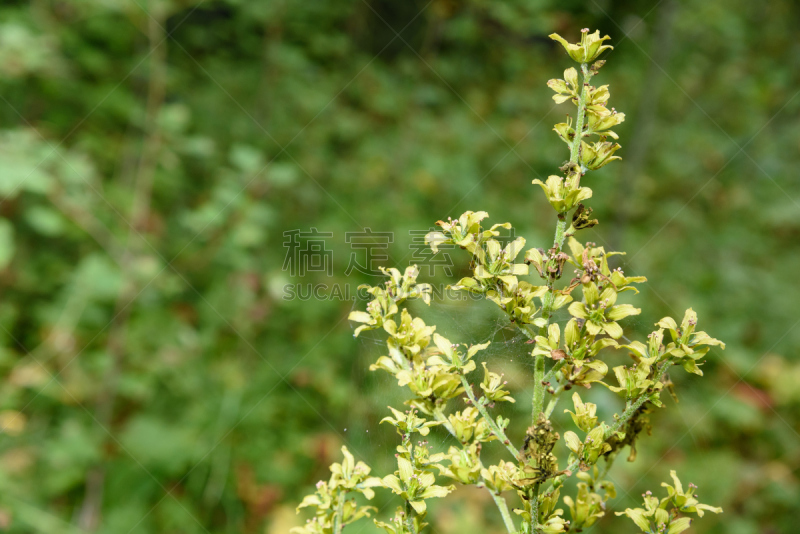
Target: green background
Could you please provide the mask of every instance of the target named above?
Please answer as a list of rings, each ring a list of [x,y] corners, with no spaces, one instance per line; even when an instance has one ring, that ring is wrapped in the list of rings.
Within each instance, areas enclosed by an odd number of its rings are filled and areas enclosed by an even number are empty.
[[[353,253],[362,263],[364,251],[347,244],[346,232],[394,232],[386,263],[404,268],[414,251],[410,230],[426,230],[437,220],[469,210],[488,210],[494,222],[510,221],[531,246],[548,247],[555,223],[552,210],[531,180],[553,174],[568,154],[551,129],[571,109],[554,105],[545,82],[571,65],[566,53],[546,36],[555,31],[574,41],[583,27],[598,28],[615,44],[597,81],[611,85],[611,105],[628,116],[618,131],[624,160],[587,176],[599,225],[581,237],[629,254],[617,265],[649,279],[635,302],[644,312],[629,324],[643,337],[659,317],[697,310],[701,328],[728,343],[727,351],[711,351],[703,378],[673,372],[681,402],[653,415],[653,435],[641,441],[636,463],[617,462],[611,474],[621,493],[609,508],[622,511],[648,488],[658,493],[670,469],[699,486],[701,502],[722,506],[726,513],[695,522],[696,532],[793,533],[800,510],[800,359],[800,282],[799,120],[800,6],[789,0],[664,0],[656,2],[500,0],[275,0],[10,0],[0,7],[0,410],[0,526],[10,532],[195,533],[285,532],[300,521],[293,508],[347,446],[379,474],[390,472],[396,440],[391,428],[377,422],[404,398],[389,376],[366,370],[382,351],[378,335],[355,340],[346,314],[361,303],[331,299],[284,300],[285,284],[373,285],[378,278],[357,272],[344,276]],[[429,310],[414,308],[455,342],[495,339],[487,358],[505,371],[520,402],[507,410],[518,437],[529,419],[531,357],[487,303],[436,302]],[[492,532],[502,529],[486,493],[467,489],[433,507],[433,533]],[[328,231],[332,273],[287,271],[284,231]],[[634,532],[631,521],[608,514],[591,532]],[[607,417],[619,408],[617,400],[595,387],[589,394]],[[397,504],[381,491],[374,503],[388,516]],[[453,250],[454,278],[466,274],[467,259]],[[347,531],[376,532],[366,520]],[[432,282],[448,282],[438,269]]]

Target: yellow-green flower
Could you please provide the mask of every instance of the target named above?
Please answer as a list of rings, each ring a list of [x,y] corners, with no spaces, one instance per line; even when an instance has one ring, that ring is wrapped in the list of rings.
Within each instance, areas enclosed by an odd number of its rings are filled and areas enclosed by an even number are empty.
[[[604,51],[608,49],[614,49],[609,45],[603,45],[602,42],[611,38],[608,36],[600,37],[599,29],[590,35],[588,28],[582,30],[581,40],[579,44],[573,44],[568,42],[558,34],[554,33],[549,36],[553,40],[557,41],[562,45],[573,60],[580,63],[589,63],[593,61]]]
[[[555,175],[550,175],[545,182],[536,179],[531,182],[541,186],[547,196],[549,202],[554,209],[559,213],[564,213],[570,210],[579,203],[586,200],[592,196],[592,189],[585,187],[581,187],[573,188],[568,186],[562,177]]]
[[[591,335],[596,335],[602,332],[615,339],[619,339],[623,333],[622,327],[616,322],[628,316],[640,314],[641,310],[628,304],[615,305],[617,298],[617,291],[612,287],[606,287],[601,294],[595,283],[592,282],[583,286],[583,290],[585,303],[581,302],[573,302],[568,309],[572,316],[584,320],[587,332]]]
[[[439,498],[444,497],[456,488],[452,486],[444,486],[434,485],[435,477],[433,473],[416,469],[408,459],[398,456],[398,474],[387,475],[382,481],[384,486],[388,488],[408,502],[418,514],[424,514],[427,509],[425,500],[431,498]]]

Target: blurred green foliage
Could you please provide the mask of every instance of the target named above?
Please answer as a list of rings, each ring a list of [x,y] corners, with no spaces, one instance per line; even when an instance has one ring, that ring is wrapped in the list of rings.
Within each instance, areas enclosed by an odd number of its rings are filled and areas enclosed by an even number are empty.
[[[724,507],[725,514],[698,524],[698,531],[734,534],[792,532],[800,509],[800,358],[800,283],[800,186],[792,169],[798,164],[800,43],[792,38],[800,8],[789,0],[761,4],[742,0],[578,1],[385,0],[302,2],[290,0],[10,0],[0,6],[0,374],[0,526],[12,532],[285,532],[298,521],[293,508],[337,456],[341,443],[383,473],[394,444],[394,430],[378,426],[389,402],[384,381],[365,370],[380,348],[354,339],[346,320],[352,301],[284,299],[284,284],[304,282],[355,285],[375,277],[344,274],[352,252],[344,233],[370,229],[395,233],[387,263],[403,268],[411,258],[409,230],[428,230],[436,220],[472,209],[512,222],[532,246],[547,246],[552,214],[531,179],[545,177],[564,161],[563,147],[549,128],[564,112],[551,101],[546,80],[559,76],[564,52],[545,37],[554,31],[574,38],[583,26],[611,34],[615,60],[602,73],[628,119],[619,129],[623,163],[596,174],[592,204],[602,224],[589,231],[598,244],[630,251],[623,264],[627,273],[647,275],[644,334],[658,318],[692,306],[729,349],[706,364],[707,381],[677,375],[682,402],[656,418],[654,435],[641,443],[637,463],[616,465],[610,476],[632,496],[657,485],[671,468],[700,487],[701,499]],[[332,278],[317,272],[294,278],[284,268],[285,230],[332,232]],[[530,372],[526,347],[508,338],[487,306],[486,315],[450,320],[450,338],[494,331],[507,377]],[[435,532],[483,532],[498,526],[482,512],[487,496],[469,493],[436,513]],[[458,304],[439,305],[443,333]],[[639,501],[623,492],[612,507],[621,510]],[[389,509],[390,497],[380,492],[375,505]]]

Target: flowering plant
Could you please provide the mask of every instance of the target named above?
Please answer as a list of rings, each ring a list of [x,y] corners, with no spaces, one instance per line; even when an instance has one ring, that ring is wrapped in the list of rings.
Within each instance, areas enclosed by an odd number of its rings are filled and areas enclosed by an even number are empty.
[[[419,299],[430,305],[431,287],[417,282],[418,268],[385,270],[389,278],[383,285],[367,289],[373,298],[364,312],[354,311],[349,318],[359,324],[354,334],[381,328],[387,335],[387,353],[369,368],[390,373],[410,394],[405,412],[393,408],[383,421],[395,427],[401,440],[396,450],[397,470],[381,478],[369,477],[370,469],[344,449],[345,461],[331,467],[332,477],[300,505],[316,508],[316,516],[294,532],[305,534],[338,534],[350,523],[375,511],[371,507],[358,505],[348,496],[358,494],[370,500],[376,487],[386,488],[402,500],[392,520],[374,522],[391,534],[418,534],[426,527],[427,501],[448,496],[458,484],[483,486],[491,494],[509,534],[580,532],[606,514],[606,502],[616,495],[614,485],[604,477],[618,453],[629,446],[629,461],[635,460],[637,439],[649,425],[649,413],[663,406],[660,397],[664,387],[673,388],[666,373],[673,365],[702,376],[700,365],[711,347],[725,345],[697,328],[697,314],[689,308],[680,323],[668,316],[660,320],[645,342],[628,340],[623,329],[624,320],[642,310],[618,300],[619,295],[646,281],[644,277],[626,276],[620,268],[612,269],[609,262],[616,253],[578,239],[579,232],[596,224],[586,203],[593,191],[581,183],[586,174],[619,159],[614,127],[624,121],[625,115],[608,108],[609,87],[590,84],[604,63],[596,58],[611,46],[601,44],[610,38],[584,29],[580,43],[572,44],[556,34],[551,35],[580,66],[564,70],[564,78],[547,82],[557,103],[571,102],[577,109],[576,117],[553,128],[568,147],[571,156],[556,175],[532,182],[541,187],[556,213],[556,229],[551,247],[525,249],[526,241],[520,236],[503,247],[498,239],[502,230],[511,230],[509,222],[484,226],[489,213],[467,211],[458,218],[436,223],[441,229],[425,236],[434,254],[442,244],[456,244],[471,255],[472,276],[460,279],[452,288],[484,296],[506,314],[509,321],[530,340],[533,363],[532,421],[521,441],[506,435],[510,420],[490,414],[496,403],[516,401],[505,380],[483,363],[483,380],[472,378],[477,369],[475,359],[491,342],[468,346],[449,340],[404,307],[408,300]],[[705,511],[720,513],[721,509],[698,503],[692,484],[686,492],[674,471],[670,472],[675,486],[666,485],[668,496],[660,500],[646,492],[643,507],[616,513],[629,517],[642,532],[677,534],[689,528],[692,513],[701,518]],[[599,384],[620,396],[624,404],[611,421],[599,421],[596,405],[583,400],[577,389]],[[550,418],[564,393],[571,390],[573,410],[568,410],[576,429],[556,433]],[[424,440],[414,442],[415,434],[425,438],[436,426],[451,434],[458,444],[433,454]],[[509,458],[494,465],[485,465],[481,452],[486,445],[506,448]],[[609,369],[605,355],[610,351],[626,351],[631,363]],[[561,495],[568,476],[578,478],[576,495]],[[552,319],[555,312],[564,308],[569,317],[563,328]],[[575,268],[575,277],[563,282],[566,264]],[[506,497],[517,497],[511,514]]]

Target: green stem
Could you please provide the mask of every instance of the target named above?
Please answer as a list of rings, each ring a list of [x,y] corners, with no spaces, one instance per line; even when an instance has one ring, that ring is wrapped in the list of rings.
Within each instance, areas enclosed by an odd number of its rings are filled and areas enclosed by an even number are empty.
[[[544,411],[545,417],[549,419],[557,404],[559,400],[561,395],[564,391],[564,386],[562,385],[557,388],[551,397],[549,401],[547,406]]]
[[[540,327],[539,335],[545,335],[553,309],[553,305],[555,300],[555,278],[550,278],[547,283],[547,292],[543,300],[542,317],[547,321],[544,325]],[[553,242],[555,250],[560,251],[563,245],[565,238],[566,223],[566,213],[559,213]]]
[[[415,528],[415,524],[412,516],[413,510],[410,505],[409,501],[405,501],[405,507],[406,527],[411,534],[418,534]]]
[[[579,164],[584,124],[586,113],[586,103],[589,91],[589,83],[592,77],[592,73],[586,64],[582,64],[581,69],[583,76],[583,83],[577,106],[577,113],[574,131],[575,135],[570,150],[570,164]],[[555,299],[554,288],[555,280],[551,279],[548,283],[548,292],[545,296],[543,304],[542,316],[548,322],[540,328],[540,336],[546,331],[552,311],[552,307]],[[558,213],[558,220],[554,237],[554,246],[558,252],[561,250],[565,239],[565,232],[567,225],[566,211],[565,213]],[[577,187],[578,183],[573,185]]]
[[[589,83],[593,75],[586,64],[582,64],[581,69],[583,76],[583,83],[577,106],[577,113],[574,131],[575,135],[570,150],[570,164],[578,164],[580,159],[581,146],[586,109],[586,102],[589,91]],[[554,288],[555,280],[551,279],[548,283],[548,292],[545,296],[543,304],[542,316],[548,322],[540,328],[540,336],[546,331],[552,311],[552,308],[555,298]],[[561,250],[565,239],[565,232],[567,225],[566,212],[558,214],[558,220],[554,237],[554,246],[558,252]]]
[[[489,490],[502,516],[504,523],[509,534],[515,534],[517,531],[516,527],[510,515],[506,501],[501,495]]]
[[[575,135],[570,150],[570,163],[575,165],[579,162],[584,123],[586,112],[586,105],[592,73],[586,64],[582,64],[581,69],[583,76],[583,83],[577,106],[577,115],[575,125]],[[551,278],[547,284],[548,290],[543,300],[542,317],[546,322],[540,327],[539,335],[545,335],[553,310],[553,306],[555,299],[555,279]],[[542,403],[544,396],[542,381],[544,373],[538,376],[535,375],[535,384],[532,419],[535,422],[542,410]],[[565,231],[567,227],[567,213],[558,213],[558,219],[554,236],[554,248],[556,252],[560,252],[565,240]],[[540,366],[537,356],[536,370],[544,369],[544,361]]]
[[[570,163],[574,165],[579,163],[580,159],[584,125],[586,113],[586,104],[589,91],[589,83],[593,75],[587,64],[581,64],[581,69],[583,80],[580,94],[578,98],[577,113],[574,130],[575,134],[570,149]],[[546,388],[545,383],[565,364],[560,362],[555,365],[549,373],[545,374],[545,364],[544,355],[537,355],[535,359],[534,374],[534,392],[532,400],[532,423],[535,424],[540,414],[544,412],[544,400]],[[549,278],[547,285],[547,292],[543,298],[542,317],[545,321],[539,330],[539,335],[546,335],[555,302],[555,278]],[[554,238],[554,249],[557,253],[561,251],[566,237],[567,221],[567,212],[560,212],[558,218]],[[531,520],[531,532],[537,532],[538,498],[538,493],[531,502],[532,509]],[[546,413],[548,418],[552,412],[558,400],[558,394],[549,402]],[[572,184],[572,188],[579,185],[580,175],[578,175],[578,183]],[[522,329],[527,334],[528,330]]]
[[[562,359],[557,362],[544,376],[543,381],[548,382],[546,381],[551,381],[554,376],[566,365],[567,361],[566,359]]]
[[[592,76],[587,64],[581,64],[581,70],[583,77],[583,83],[577,106],[577,115],[575,125],[575,135],[570,150],[570,164],[578,164],[580,157],[580,153],[586,109],[586,102],[589,90],[589,82]],[[536,357],[534,379],[534,393],[532,401],[532,421],[536,423],[539,414],[543,412],[543,403],[545,390],[544,379],[544,357],[540,355]],[[555,298],[555,280],[551,278],[547,283],[548,291],[543,300],[542,318],[546,321],[540,328],[539,335],[545,335],[553,309]],[[559,213],[554,238],[554,247],[559,253],[563,245],[567,223],[566,213]],[[531,532],[537,532],[538,496],[532,501]]]
[[[618,452],[614,452],[607,457],[603,468],[597,478],[599,480],[605,477],[607,473],[608,473],[616,458]]]
[[[345,499],[346,493],[340,493],[334,518],[333,530],[334,534],[341,534],[343,527],[343,518]]]
[[[565,390],[567,384],[560,384],[555,390],[550,399],[547,406],[544,411],[546,418],[549,419],[559,400],[561,395]],[[557,362],[545,375],[542,382],[552,382],[554,376],[566,365],[567,361],[565,358]]]
[[[544,380],[545,372],[545,358],[543,354],[538,354],[535,358],[534,381],[534,393],[532,401],[532,425],[535,425],[538,419],[539,414],[543,412],[543,406],[545,390]]]
[[[437,421],[443,422],[443,425],[452,436],[457,438],[455,430],[447,417],[443,412],[441,408],[436,407],[433,411],[434,417]]]
[[[528,325],[517,322],[518,323],[515,323],[520,331],[530,340],[534,340],[537,334],[534,333],[529,330],[528,331],[528,326],[534,326],[532,325]]]
[[[593,75],[589,68],[588,64],[581,64],[581,70],[583,77],[582,91],[579,97],[578,108],[575,127],[575,136],[570,152],[570,163],[576,164],[579,161],[585,115],[586,101],[589,90],[589,83]]]
[[[503,430],[496,423],[491,417],[484,405],[480,402],[476,398],[472,390],[472,386],[462,374],[461,381],[467,395],[472,404],[477,408],[488,424],[494,435],[498,437],[516,460],[519,456],[519,451],[513,446]]]
[[[642,405],[649,400],[650,395],[644,394],[628,405],[619,419],[608,431],[605,436],[606,439],[621,429]],[[654,382],[659,382],[673,362],[668,359],[659,369],[653,378]]]

